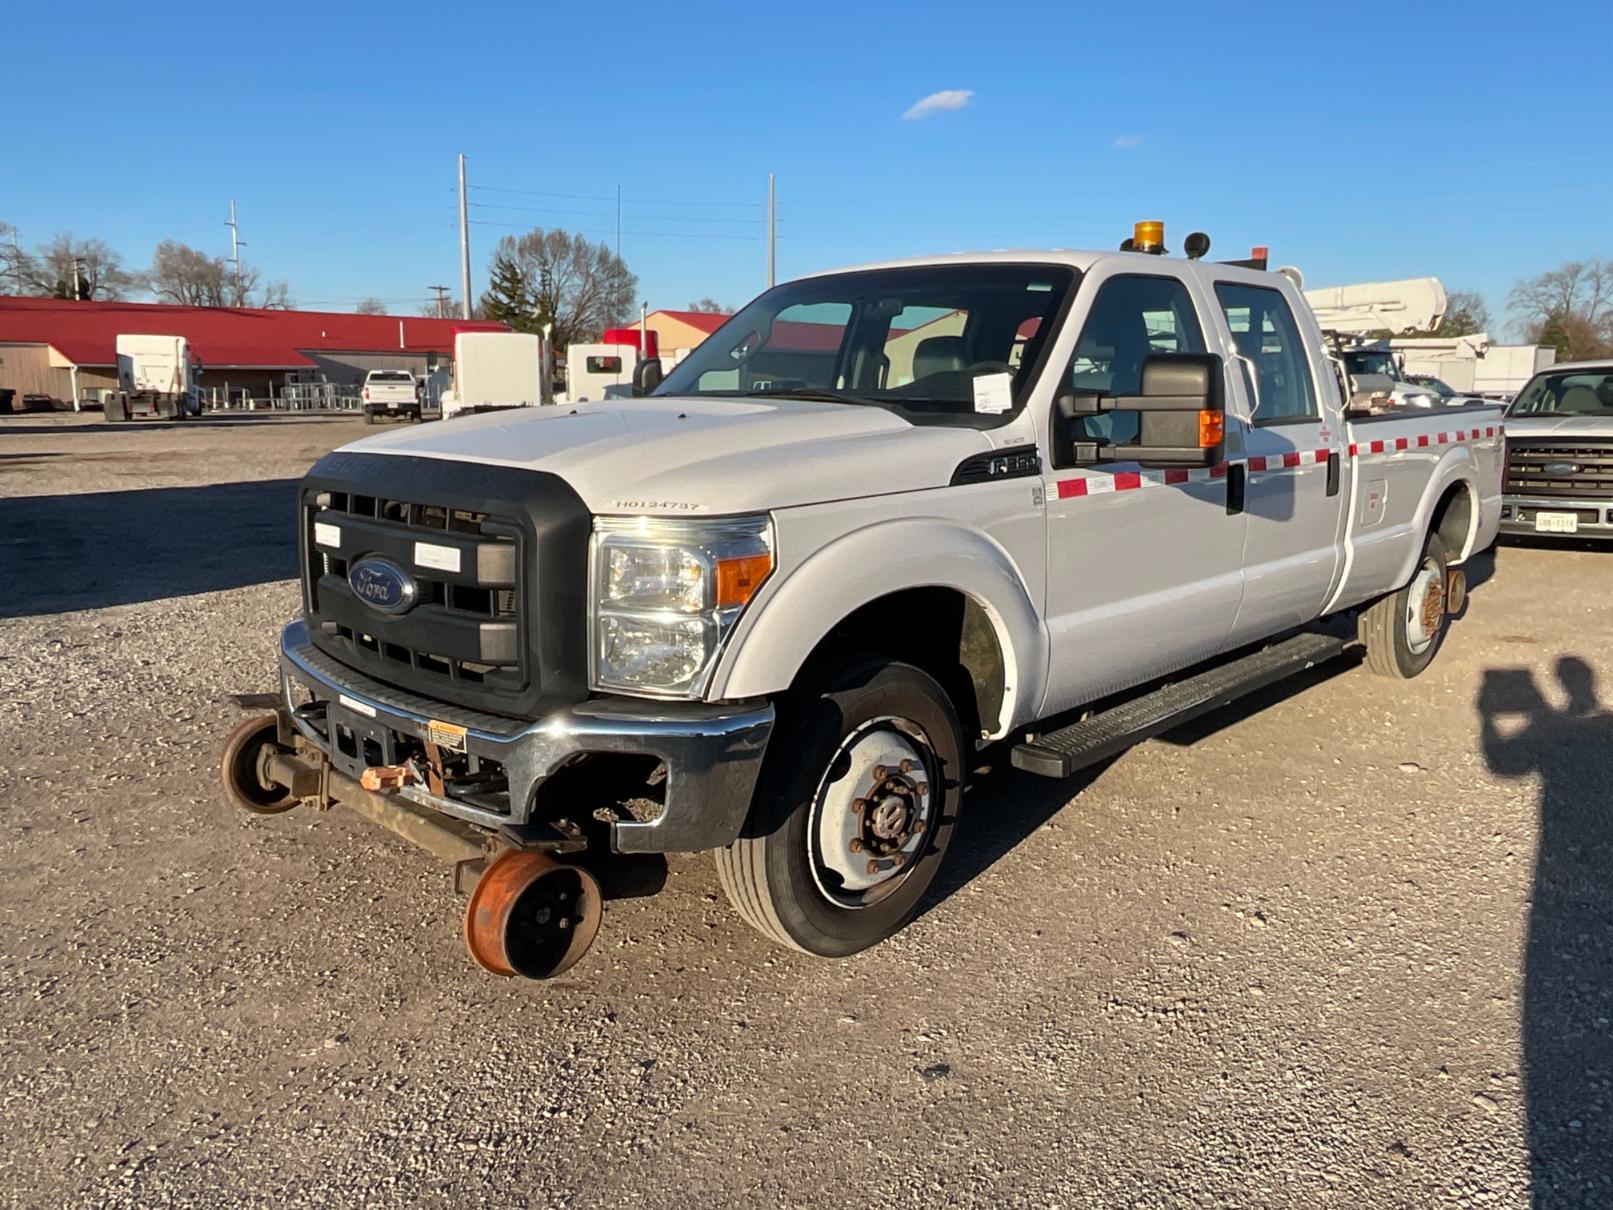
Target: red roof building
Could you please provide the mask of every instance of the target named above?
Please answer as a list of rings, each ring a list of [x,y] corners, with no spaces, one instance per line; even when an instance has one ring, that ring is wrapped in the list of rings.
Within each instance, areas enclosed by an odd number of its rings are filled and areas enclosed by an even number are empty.
[[[0,388],[11,388],[20,396],[47,396],[59,401],[71,400],[76,392],[116,386],[116,337],[121,334],[177,335],[187,339],[193,356],[204,364],[207,384],[258,395],[290,373],[341,382],[359,381],[370,368],[405,368],[423,374],[437,362],[450,360],[457,331],[504,331],[502,324],[452,319],[229,307],[211,308],[128,302],[93,302],[0,296]]]

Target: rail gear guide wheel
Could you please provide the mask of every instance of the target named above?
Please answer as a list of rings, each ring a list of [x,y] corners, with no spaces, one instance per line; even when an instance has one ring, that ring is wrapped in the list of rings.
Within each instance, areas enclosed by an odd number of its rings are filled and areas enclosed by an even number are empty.
[[[269,780],[265,767],[265,760],[279,750],[277,717],[273,714],[252,716],[239,724],[226,736],[221,757],[221,772],[224,789],[232,802],[246,810],[259,814],[277,814],[295,807],[299,801],[287,788]]]
[[[592,874],[577,866],[561,863],[538,851],[507,850],[489,864],[471,894],[464,917],[464,935],[471,957],[482,968],[494,974],[544,980],[569,970],[589,948],[597,935],[602,916],[602,894]]]

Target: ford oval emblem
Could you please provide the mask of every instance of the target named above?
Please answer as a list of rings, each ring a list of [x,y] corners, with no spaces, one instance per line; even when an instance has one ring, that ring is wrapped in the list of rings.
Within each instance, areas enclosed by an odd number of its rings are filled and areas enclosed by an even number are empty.
[[[1576,474],[1582,469],[1578,463],[1556,461],[1544,464],[1542,470],[1548,475],[1554,477],[1568,477]]]
[[[348,581],[357,598],[378,611],[389,614],[400,614],[412,608],[416,603],[418,596],[418,586],[415,580],[401,567],[389,560],[376,556],[369,556],[355,561],[349,570]]]

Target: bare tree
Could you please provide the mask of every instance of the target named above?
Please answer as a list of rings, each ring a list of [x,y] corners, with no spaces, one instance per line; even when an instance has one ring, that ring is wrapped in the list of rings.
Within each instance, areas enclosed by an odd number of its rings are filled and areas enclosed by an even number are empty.
[[[115,300],[123,298],[139,281],[138,276],[125,270],[120,255],[104,241],[93,238],[78,238],[67,232],[58,233],[31,253],[24,252],[18,242],[16,228],[8,224],[0,224],[0,273],[9,278],[16,294],[86,300]]]
[[[288,284],[283,281],[264,283],[260,272],[249,266],[232,267],[223,257],[212,256],[178,241],[166,240],[157,244],[151,269],[144,275],[147,288],[161,301],[193,306],[214,307],[230,306],[287,309],[291,307]]]
[[[436,318],[457,318],[460,313],[460,301],[449,293],[419,304],[417,314],[423,317]],[[473,308],[473,318],[481,318],[481,306]]]
[[[1613,263],[1598,259],[1569,261],[1557,268],[1518,282],[1509,295],[1509,306],[1518,315],[1520,325],[1530,342],[1552,344],[1564,360],[1605,356],[1613,351]]]
[[[596,243],[579,234],[556,230],[536,229],[518,237],[503,237],[496,246],[491,274],[495,289],[482,299],[482,308],[490,318],[502,320],[518,330],[538,331],[544,322],[553,322],[552,342],[558,347],[596,338],[606,328],[626,323],[632,315],[638,279],[604,242]]]
[[[388,308],[384,301],[372,296],[360,299],[354,309],[356,314],[367,315],[388,315]]]
[[[688,305],[687,310],[694,313],[730,315],[734,313],[734,308],[724,305],[709,297],[705,297]]]

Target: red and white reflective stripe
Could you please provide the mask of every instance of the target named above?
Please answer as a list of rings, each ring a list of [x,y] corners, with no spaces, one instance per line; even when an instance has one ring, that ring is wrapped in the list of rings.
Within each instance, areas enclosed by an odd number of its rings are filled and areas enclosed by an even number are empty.
[[[1228,462],[1207,468],[1155,470],[1144,470],[1114,473],[1092,472],[1082,478],[1059,481],[1056,486],[1058,497],[1064,499],[1161,486],[1174,486],[1223,479],[1227,474]]]
[[[1250,473],[1297,468],[1307,465],[1327,462],[1331,450],[1325,449],[1286,452],[1280,455],[1264,456],[1250,456],[1244,461]]]
[[[1418,436],[1415,440],[1415,448],[1421,448],[1496,437],[1503,432],[1498,426],[1487,427]],[[1408,438],[1401,438],[1352,443],[1349,448],[1349,456],[1353,458],[1376,454],[1391,453],[1414,447]]]
[[[1209,468],[1129,471],[1116,473],[1088,472],[1083,477],[1063,480],[1056,483],[1058,499],[1068,499],[1161,486],[1173,486],[1224,479],[1231,465],[1244,465],[1251,474],[1290,470],[1326,463],[1332,451],[1324,448],[1263,456],[1252,455],[1238,463],[1224,462]],[[1414,440],[1404,437],[1351,443],[1347,456],[1355,458],[1498,436],[1501,431],[1497,426],[1419,436]]]

